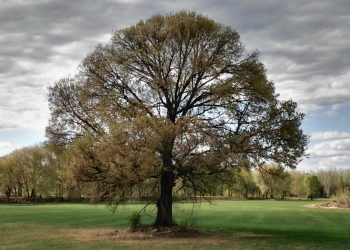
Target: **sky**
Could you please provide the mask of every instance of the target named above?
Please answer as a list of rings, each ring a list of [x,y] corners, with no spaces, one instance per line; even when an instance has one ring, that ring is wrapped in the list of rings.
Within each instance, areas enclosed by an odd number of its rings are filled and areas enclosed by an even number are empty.
[[[182,10],[195,11],[231,27],[240,33],[242,41],[248,51],[258,50],[265,65],[269,79],[275,82],[276,90],[282,99],[292,99],[297,101],[300,110],[306,114],[302,128],[310,137],[308,152],[309,156],[300,163],[297,169],[305,171],[333,168],[350,168],[350,0],[344,0],[263,0],[158,0],[99,0],[0,0],[0,155],[6,154],[16,149],[45,141],[45,130],[49,117],[47,98],[47,88],[61,78],[75,75],[82,60],[99,43],[106,43],[114,31],[156,14],[165,14]]]

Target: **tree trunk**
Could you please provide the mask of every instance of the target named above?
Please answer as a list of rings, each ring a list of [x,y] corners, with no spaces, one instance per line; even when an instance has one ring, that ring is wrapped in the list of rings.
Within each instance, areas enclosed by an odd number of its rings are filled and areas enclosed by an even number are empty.
[[[160,187],[160,195],[159,199],[157,203],[157,216],[154,225],[156,228],[163,227],[169,227],[173,226],[172,207],[173,200],[172,191],[174,184],[174,173],[170,170],[166,171],[162,171],[164,172],[161,174]]]
[[[34,198],[32,199],[36,198],[36,190],[35,189],[31,189],[31,191],[30,198]]]
[[[160,180],[160,196],[157,203],[157,216],[154,225],[156,228],[163,227],[170,227],[174,225],[172,214],[172,205],[173,201],[172,190],[175,184],[175,177],[173,169],[173,156],[172,152],[175,140],[175,136],[170,132],[169,134],[165,134],[163,138],[162,147],[162,159],[163,169],[161,173]],[[174,123],[175,119],[173,120],[169,119]]]

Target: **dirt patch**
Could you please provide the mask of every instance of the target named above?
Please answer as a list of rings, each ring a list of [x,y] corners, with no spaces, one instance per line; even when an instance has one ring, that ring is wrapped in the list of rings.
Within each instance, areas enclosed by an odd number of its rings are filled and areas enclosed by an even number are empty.
[[[269,237],[269,235],[265,234],[258,234],[250,232],[234,232],[231,236],[234,238],[262,238]]]
[[[164,245],[219,245],[233,242],[239,238],[259,238],[268,237],[268,235],[258,234],[247,232],[234,232],[231,234],[222,234],[205,232],[201,232],[191,229],[184,231],[178,228],[165,228],[157,231],[147,228],[135,231],[128,229],[117,229],[119,230],[108,228],[96,228],[92,229],[77,229],[65,231],[66,235],[80,241],[88,242],[93,241],[116,242],[124,244],[130,244],[135,245],[135,244],[163,246]]]

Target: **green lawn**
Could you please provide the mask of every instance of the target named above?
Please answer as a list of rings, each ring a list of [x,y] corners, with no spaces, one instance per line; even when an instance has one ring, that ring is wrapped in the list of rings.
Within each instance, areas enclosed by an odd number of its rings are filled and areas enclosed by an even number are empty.
[[[304,201],[217,201],[212,204],[204,203],[194,205],[188,204],[175,204],[175,218],[180,224],[188,217],[201,231],[210,231],[200,238],[197,242],[171,239],[165,249],[304,249],[350,249],[350,210],[314,209],[303,208],[307,204],[316,202]],[[141,208],[141,204],[134,204],[120,207],[114,215],[110,209],[103,205],[71,204],[58,204],[56,205],[0,205],[0,249],[154,249],[164,249],[165,245],[155,243],[147,239],[135,240],[135,242],[122,242],[118,240],[79,240],[67,232],[83,229],[112,228],[127,227],[128,223],[127,217],[134,211]],[[143,218],[143,223],[149,223],[153,222],[154,209],[150,208]],[[209,237],[215,239],[210,245],[204,240]]]

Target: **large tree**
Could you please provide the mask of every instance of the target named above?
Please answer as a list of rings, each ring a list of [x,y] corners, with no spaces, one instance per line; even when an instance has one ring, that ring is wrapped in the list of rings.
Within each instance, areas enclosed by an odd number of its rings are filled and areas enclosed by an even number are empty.
[[[307,140],[300,127],[303,116],[297,109],[295,101],[279,101],[273,83],[267,79],[265,70],[256,53],[246,53],[239,38],[239,34],[231,28],[192,12],[181,12],[163,16],[157,15],[130,27],[116,31],[107,45],[99,45],[83,61],[80,71],[75,77],[62,79],[49,89],[49,103],[52,115],[46,132],[52,142],[61,145],[73,144],[71,150],[80,180],[96,183],[98,192],[115,203],[124,202],[131,196],[135,186],[146,182],[154,184],[154,188],[150,188],[156,201],[157,211],[155,226],[170,226],[174,224],[172,215],[173,189],[175,185],[190,188],[200,194],[205,176],[212,175],[223,177],[225,172],[242,166],[249,167],[258,166],[268,161],[277,162],[284,166],[295,167],[304,154]]]

